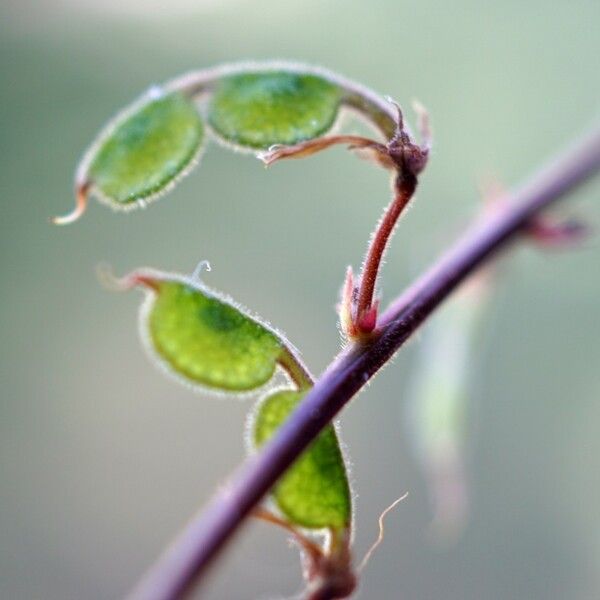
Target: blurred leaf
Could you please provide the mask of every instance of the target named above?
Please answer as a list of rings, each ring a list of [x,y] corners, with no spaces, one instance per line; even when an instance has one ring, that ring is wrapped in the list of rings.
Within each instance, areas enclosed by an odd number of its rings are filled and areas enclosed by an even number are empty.
[[[336,118],[341,98],[341,91],[333,84],[318,76],[284,71],[267,71],[260,73],[237,74],[226,77],[218,83],[209,106],[208,119],[214,131],[226,141],[239,145],[257,149],[266,149],[275,144],[291,145],[320,136],[331,128]]]
[[[95,190],[112,203],[124,207],[152,197],[163,191],[185,172],[197,155],[204,136],[203,122],[193,102],[178,92],[157,97],[151,96],[127,111],[105,130],[96,149],[92,148],[87,176]]]
[[[351,499],[345,464],[334,427],[329,425],[287,471],[273,490],[273,494],[278,507],[291,522],[302,527],[313,529],[329,528],[334,529],[347,529],[351,524]],[[303,396],[304,392],[288,391],[280,391],[268,397],[259,404],[255,417],[253,435],[255,445],[259,447],[266,442],[293,411]]]
[[[412,375],[412,387],[407,405],[409,416],[409,430],[415,453],[423,469],[433,510],[429,533],[437,543],[454,543],[462,533],[469,517],[469,490],[465,452],[468,442],[468,421],[474,381],[480,374],[481,349],[476,345],[477,333],[487,313],[494,271],[488,266],[467,282],[433,317],[426,327],[420,346],[420,355]]]
[[[150,345],[170,371],[182,376],[188,382],[226,391],[244,391],[256,388],[267,382],[273,375],[278,361],[284,350],[283,343],[275,333],[234,305],[198,283],[183,278],[179,279],[166,275],[148,276],[139,277],[140,281],[147,282],[152,291],[145,320],[148,328]]]

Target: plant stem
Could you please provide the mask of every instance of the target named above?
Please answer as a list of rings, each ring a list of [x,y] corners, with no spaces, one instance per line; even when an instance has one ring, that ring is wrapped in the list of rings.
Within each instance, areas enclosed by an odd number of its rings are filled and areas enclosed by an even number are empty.
[[[281,367],[283,368],[299,390],[308,389],[314,384],[314,378],[297,354],[294,353],[287,345],[283,350],[278,362]]]
[[[383,217],[378,224],[370,243],[362,270],[356,310],[356,316],[359,323],[362,316],[372,306],[379,269],[389,240],[393,233],[400,215],[412,197],[416,188],[417,181],[415,176],[409,176],[404,178],[396,190],[394,198],[386,209]]]
[[[600,169],[600,127],[514,192],[502,210],[482,218],[413,285],[393,303],[382,317],[380,333],[367,343],[351,345],[342,351],[315,384],[289,418],[259,453],[249,458],[231,480],[215,496],[206,509],[194,518],[141,582],[130,597],[136,600],[176,600],[182,598],[205,575],[209,565],[249,515],[254,507],[292,463],[342,408],[393,355],[444,299],[470,274],[523,229],[532,217],[581,184]]]

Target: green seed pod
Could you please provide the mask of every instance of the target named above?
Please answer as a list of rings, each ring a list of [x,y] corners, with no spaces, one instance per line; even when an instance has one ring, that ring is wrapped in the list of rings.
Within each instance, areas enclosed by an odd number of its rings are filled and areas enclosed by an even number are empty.
[[[92,193],[115,209],[126,210],[145,204],[165,191],[187,172],[199,155],[204,137],[204,125],[194,102],[179,92],[166,92],[160,88],[155,88],[124,112],[106,127],[84,157],[76,178],[77,207],[71,214],[54,220],[58,224],[73,222],[85,211],[88,194]]]
[[[335,145],[344,144],[355,149],[359,148],[387,168],[395,168],[395,163],[390,162],[386,146],[373,140],[355,135],[325,136],[333,127],[342,109],[347,108],[358,114],[388,140],[397,134],[397,119],[386,102],[367,88],[324,69],[293,63],[267,61],[263,63],[238,63],[189,73],[152,89],[105,127],[83,158],[76,175],[75,186],[76,206],[69,214],[51,219],[56,225],[75,222],[86,210],[89,196],[93,195],[115,209],[126,210],[145,205],[165,192],[190,170],[199,155],[204,139],[204,120],[196,103],[203,104],[210,130],[219,141],[236,149],[252,152],[267,165],[283,158],[303,158]]]
[[[284,341],[278,334],[229,300],[210,290],[198,281],[181,276],[148,270],[135,272],[124,279],[128,287],[139,283],[149,290],[148,298],[143,308],[141,322],[142,334],[151,352],[168,371],[189,384],[226,392],[244,392],[260,387],[272,378],[278,363],[285,363],[289,353]]]
[[[226,142],[250,149],[267,149],[274,144],[291,145],[321,136],[332,128],[337,116],[342,97],[342,91],[338,86],[317,75],[283,70],[262,71],[229,75],[218,81],[208,107],[208,122],[215,133]]]
[[[274,488],[273,497],[278,507],[290,522],[298,526],[310,529],[346,530],[351,526],[352,510],[350,489],[345,465],[335,428],[330,424],[287,471]],[[269,440],[274,433],[293,411],[306,392],[282,390],[266,397],[258,405],[250,428],[254,445],[259,447]]]

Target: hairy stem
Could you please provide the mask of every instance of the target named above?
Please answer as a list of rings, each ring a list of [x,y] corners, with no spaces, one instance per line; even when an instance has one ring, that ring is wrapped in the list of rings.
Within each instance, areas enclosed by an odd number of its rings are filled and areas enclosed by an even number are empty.
[[[206,508],[193,519],[132,593],[131,598],[137,600],[175,600],[181,598],[201,580],[210,564],[277,480],[341,409],[393,355],[434,310],[463,280],[526,227],[532,217],[581,184],[600,169],[600,127],[511,194],[502,210],[481,219],[412,286],[393,303],[382,317],[380,333],[367,343],[351,345],[342,351],[310,390],[290,417],[264,447],[244,463],[227,485],[223,486]]]
[[[402,181],[396,190],[394,198],[387,208],[372,237],[363,266],[358,294],[356,314],[359,321],[362,315],[372,306],[378,274],[381,262],[400,215],[414,194],[417,182],[415,176],[409,176]]]

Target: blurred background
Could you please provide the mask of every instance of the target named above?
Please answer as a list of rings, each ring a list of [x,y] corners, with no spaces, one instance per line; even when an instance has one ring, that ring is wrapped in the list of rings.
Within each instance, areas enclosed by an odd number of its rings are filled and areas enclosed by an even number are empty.
[[[65,228],[50,227],[46,219],[72,207],[72,175],[81,153],[109,117],[149,86],[191,69],[247,58],[287,58],[321,64],[362,82],[407,106],[416,97],[431,110],[436,147],[416,200],[394,240],[384,271],[384,302],[391,299],[449,243],[480,208],[479,181],[491,175],[510,187],[590,125],[599,113],[600,4],[596,0],[567,2],[383,1],[103,0],[6,0],[0,9],[2,250],[0,401],[0,597],[9,600],[88,600],[120,598],[244,456],[243,423],[252,403],[201,397],[167,380],[147,359],[138,338],[139,294],[113,294],[100,287],[93,270],[101,259],[110,262],[118,273],[143,265],[189,273],[202,258],[213,264],[204,282],[230,294],[287,333],[315,372],[320,372],[340,348],[334,308],[346,265],[359,266],[369,234],[390,194],[386,176],[340,149],[265,170],[256,160],[211,146],[198,169],[172,193],[147,211],[117,215],[94,202],[81,222]],[[379,512],[407,490],[411,495],[388,518],[385,541],[363,575],[359,598],[419,600],[587,600],[600,597],[600,247],[596,237],[573,251],[547,253],[522,244],[502,260],[477,347],[467,434],[467,469],[472,496],[469,523],[457,543],[441,549],[426,536],[431,516],[425,480],[412,451],[405,412],[420,345],[417,337],[342,415],[341,428],[351,462],[356,500],[356,555],[360,558],[376,535]],[[252,522],[214,569],[201,597],[213,600],[273,598],[293,595],[301,586],[297,553],[278,530]],[[561,214],[578,215],[600,228],[599,180],[561,204]]]

